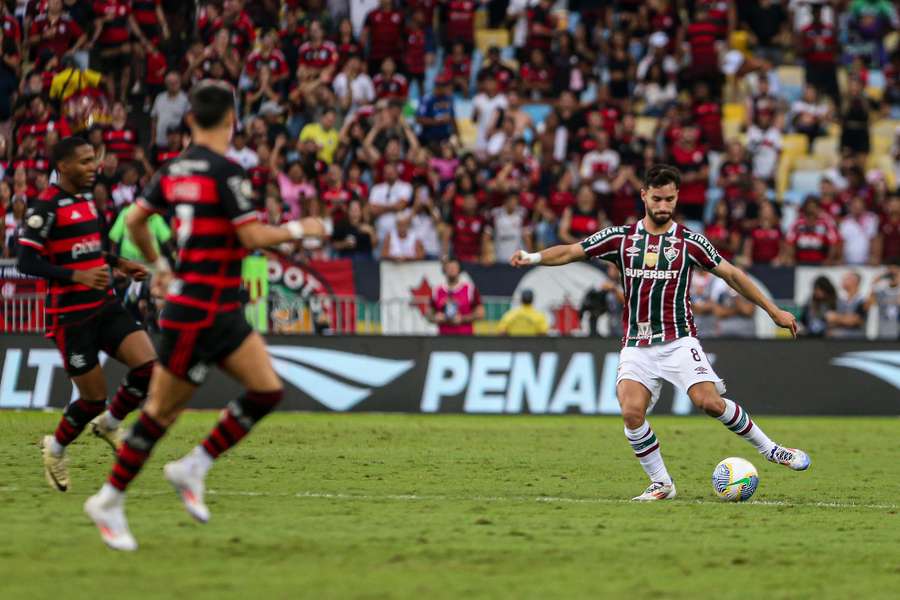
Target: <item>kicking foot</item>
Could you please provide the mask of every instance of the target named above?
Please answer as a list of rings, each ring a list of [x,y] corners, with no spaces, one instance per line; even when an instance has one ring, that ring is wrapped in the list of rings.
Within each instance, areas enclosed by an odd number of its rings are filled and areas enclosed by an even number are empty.
[[[110,427],[107,420],[107,412],[103,412],[90,422],[90,427],[94,436],[107,442],[115,454],[123,440],[123,434],[120,427]]]
[[[775,445],[770,452],[764,454],[767,460],[771,462],[784,465],[795,471],[802,471],[808,469],[810,465],[810,461],[809,457],[804,451],[797,449],[783,447]]]
[[[93,521],[97,527],[104,542],[110,548],[121,551],[135,551],[138,546],[136,541],[129,529],[124,510],[124,493],[110,493],[102,488],[101,491],[87,499],[84,505],[84,511]]]
[[[41,442],[41,446],[45,476],[48,483],[53,489],[62,492],[66,492],[69,487],[69,476],[64,453],[58,456],[51,451],[52,444],[54,440],[52,435],[45,435]]]
[[[199,469],[188,457],[172,462],[165,465],[164,470],[165,477],[178,493],[188,513],[197,521],[201,523],[208,523],[210,516],[209,511],[203,500],[205,487],[204,478]]]
[[[635,501],[654,501],[674,498],[676,495],[676,490],[673,482],[669,483],[656,482],[652,482],[642,494],[631,499]]]

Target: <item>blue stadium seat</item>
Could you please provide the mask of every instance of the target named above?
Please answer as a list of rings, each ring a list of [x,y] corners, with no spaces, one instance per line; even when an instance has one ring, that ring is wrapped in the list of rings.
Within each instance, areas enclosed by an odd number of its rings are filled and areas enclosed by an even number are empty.
[[[711,187],[707,189],[706,196],[706,201],[704,209],[704,221],[708,223],[712,219],[716,205],[720,202],[724,194],[722,188]]]
[[[791,174],[789,190],[800,194],[804,197],[809,194],[818,194],[821,181],[824,173],[820,170],[797,170]]]
[[[522,106],[522,110],[526,112],[533,120],[535,127],[543,123],[552,110],[551,106],[547,104],[527,104]]]
[[[570,11],[568,14],[568,19],[567,28],[569,32],[574,34],[575,30],[577,26],[580,21],[580,13],[576,11]]]
[[[462,97],[454,93],[454,111],[457,119],[464,118],[470,120],[474,111],[472,99],[467,97]]]
[[[475,48],[472,55],[470,80],[469,85],[470,95],[473,96],[478,92],[477,79],[478,72],[482,64],[484,57],[479,49]]]
[[[886,85],[886,79],[882,71],[876,70],[871,70],[868,74],[868,83],[867,87],[870,87],[880,89],[884,89]]]

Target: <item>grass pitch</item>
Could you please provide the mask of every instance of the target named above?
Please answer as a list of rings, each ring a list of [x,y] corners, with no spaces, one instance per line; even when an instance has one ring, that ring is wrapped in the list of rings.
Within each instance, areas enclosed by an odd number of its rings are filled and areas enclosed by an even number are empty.
[[[651,419],[679,492],[677,500],[647,505],[624,502],[647,484],[615,418],[427,416],[281,414],[268,418],[241,446],[221,459],[209,476],[211,521],[206,527],[193,523],[160,475],[162,464],[185,453],[216,421],[213,413],[188,413],[160,445],[131,492],[127,511],[141,550],[128,556],[107,550],[82,510],[82,501],[102,483],[112,463],[106,445],[85,434],[69,451],[73,488],[67,495],[50,490],[43,478],[36,441],[56,424],[58,413],[0,413],[0,597],[233,598],[706,598],[725,594],[753,598],[895,598],[900,585],[900,517],[897,513],[899,419],[759,418],[758,422],[774,439],[806,449],[812,457],[812,469],[798,474],[760,459],[748,445],[708,417],[655,417]],[[715,463],[732,454],[750,459],[760,471],[761,485],[749,504],[723,504],[713,498],[709,479]]]

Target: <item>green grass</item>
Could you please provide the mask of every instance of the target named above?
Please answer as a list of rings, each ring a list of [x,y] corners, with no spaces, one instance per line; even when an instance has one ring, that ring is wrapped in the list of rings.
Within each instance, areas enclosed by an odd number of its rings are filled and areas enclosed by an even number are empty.
[[[895,598],[900,585],[900,517],[897,513],[899,419],[757,418],[772,437],[809,450],[813,463],[809,472],[795,473],[761,460],[750,447],[710,418],[654,417],[652,421],[680,495],[674,501],[644,505],[621,501],[642,491],[646,480],[624,439],[620,420],[612,418],[341,415],[278,415],[266,420],[242,446],[222,458],[209,477],[211,521],[206,527],[192,523],[161,477],[161,464],[188,451],[216,419],[213,413],[189,413],[160,445],[130,494],[127,513],[141,549],[130,556],[106,550],[80,506],[103,481],[111,465],[111,453],[98,441],[85,436],[69,449],[73,491],[60,495],[45,484],[35,442],[55,425],[59,413],[0,413],[0,597],[231,598],[708,598],[715,594],[753,598]],[[716,461],[733,454],[750,458],[760,471],[760,488],[750,504],[723,504],[713,499],[709,479]]]

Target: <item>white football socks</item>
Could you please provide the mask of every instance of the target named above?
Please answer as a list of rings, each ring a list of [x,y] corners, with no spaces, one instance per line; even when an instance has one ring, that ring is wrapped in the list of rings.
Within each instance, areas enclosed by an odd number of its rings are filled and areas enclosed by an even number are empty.
[[[635,429],[630,429],[626,426],[624,430],[627,438],[642,467],[652,482],[658,482],[670,484],[672,480],[666,469],[656,437],[649,424],[646,420],[642,425]]]
[[[741,406],[726,398],[722,398],[725,404],[725,410],[722,415],[716,418],[720,421],[730,430],[754,445],[758,451],[763,454],[769,453],[776,445],[752,420],[749,415]]]

